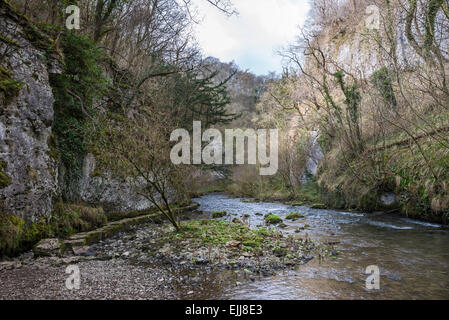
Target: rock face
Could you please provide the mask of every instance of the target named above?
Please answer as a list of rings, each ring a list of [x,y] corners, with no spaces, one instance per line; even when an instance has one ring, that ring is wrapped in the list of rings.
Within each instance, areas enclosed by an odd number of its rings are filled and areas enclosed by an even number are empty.
[[[2,58],[0,62],[0,79],[2,83],[0,90],[0,213],[13,214],[29,221],[35,221],[52,213],[55,201],[64,193],[65,187],[63,183],[64,169],[52,155],[58,154],[54,149],[54,140],[52,134],[54,123],[54,97],[49,78],[50,74],[62,74],[62,58],[53,50],[51,41],[25,18],[15,13],[5,1],[0,0],[0,53]],[[84,202],[94,205],[102,205],[107,213],[111,213],[144,210],[153,206],[150,202],[137,194],[131,184],[106,174],[99,176],[94,176],[95,160],[92,154],[85,156],[82,178],[74,183],[78,190],[73,190]],[[3,84],[4,74],[8,76],[7,80],[16,81],[21,85],[21,89],[13,91],[9,90],[5,92]]]
[[[145,210],[154,206],[151,202],[145,198],[137,194],[134,187],[131,183],[114,178],[111,174],[106,172],[97,177],[95,174],[96,164],[95,159],[93,154],[90,153],[86,155],[83,164],[82,178],[80,182],[80,195],[82,200],[88,203],[101,203],[106,212],[113,213]]]
[[[9,71],[12,79],[19,81],[23,84],[22,89],[14,96],[7,100],[3,100],[0,111],[0,160],[3,164],[2,172],[10,178],[8,185],[0,185],[0,211],[11,213],[26,219],[32,219],[40,215],[48,215],[52,210],[54,198],[58,194],[57,173],[57,162],[50,156],[51,152],[49,145],[53,121],[53,96],[49,81],[49,72],[60,72],[52,58],[42,49],[36,47],[29,39],[26,28],[21,18],[15,15],[2,1],[0,7],[0,36],[7,41],[0,41],[0,51],[4,57],[0,65]]]
[[[319,34],[319,44],[330,66],[332,73],[338,71],[334,64],[359,77],[367,79],[377,70],[384,65],[384,60],[387,54],[383,47],[387,45],[389,41],[394,40],[396,44],[396,53],[399,65],[406,66],[419,60],[411,47],[408,43],[405,36],[404,23],[405,17],[403,11],[396,8],[397,4],[393,3],[392,17],[393,25],[391,32],[394,39],[390,39],[382,28],[378,29],[374,26],[368,27],[371,14],[366,13],[367,5],[359,8],[359,17],[354,21],[344,21],[338,26],[329,26]],[[380,12],[385,12],[378,16],[382,23],[379,25],[388,25],[388,20],[387,8],[379,8]]]
[[[307,174],[314,176],[318,175],[317,174],[319,162],[323,159],[324,155],[322,150],[318,142],[319,134],[320,133],[316,131],[312,131],[311,130],[310,135],[311,146],[308,159],[306,165],[306,174],[301,178],[301,182],[302,184],[306,184],[308,182],[307,178]]]

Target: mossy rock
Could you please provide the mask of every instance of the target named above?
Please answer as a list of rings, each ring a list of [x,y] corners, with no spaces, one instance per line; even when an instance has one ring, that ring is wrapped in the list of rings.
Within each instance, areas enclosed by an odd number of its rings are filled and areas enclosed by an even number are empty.
[[[216,211],[218,212],[213,212],[212,214],[212,218],[215,219],[222,218],[226,216],[227,216],[227,212],[225,211]]]
[[[288,250],[287,248],[283,248],[277,247],[273,249],[273,253],[278,257],[284,257],[288,254]]]
[[[49,229],[47,225],[43,223],[28,223],[19,217],[2,213],[0,213],[0,256],[11,256],[27,250],[31,249],[34,244],[49,233]]]
[[[285,204],[292,206],[303,206],[304,204],[304,202],[292,201],[288,202]]]
[[[327,205],[318,203],[314,204],[313,204],[309,207],[312,209],[327,209]]]
[[[278,224],[283,222],[283,220],[278,216],[271,214],[270,214],[265,217],[265,222],[270,225]]]
[[[58,256],[62,254],[63,250],[63,245],[59,239],[52,238],[54,239],[44,239],[39,242],[33,249],[34,255],[38,257],[41,256]]]
[[[302,214],[297,212],[293,212],[289,214],[286,217],[287,220],[296,220],[305,218],[306,217]]]

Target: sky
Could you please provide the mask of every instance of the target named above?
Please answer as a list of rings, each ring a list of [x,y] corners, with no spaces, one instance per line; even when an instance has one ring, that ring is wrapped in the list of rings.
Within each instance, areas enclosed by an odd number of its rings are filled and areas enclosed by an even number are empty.
[[[243,70],[248,70],[258,75],[264,75],[271,71],[282,73],[281,57],[276,55],[276,50],[294,41],[298,31],[298,27],[304,23],[308,12],[308,0],[233,0],[233,4],[239,14],[229,18],[204,0],[195,0],[199,15],[202,19],[200,23],[195,26],[198,41],[203,51],[204,55],[218,58],[223,62],[235,61]]]

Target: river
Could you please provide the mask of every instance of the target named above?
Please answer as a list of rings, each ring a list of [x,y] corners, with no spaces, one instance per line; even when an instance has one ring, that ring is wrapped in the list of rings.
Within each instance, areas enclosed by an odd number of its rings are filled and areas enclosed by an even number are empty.
[[[195,299],[331,299],[449,299],[449,229],[441,225],[416,221],[399,216],[384,214],[370,214],[311,209],[306,207],[295,207],[277,203],[247,203],[245,199],[231,198],[221,194],[212,194],[193,200],[200,204],[200,211],[210,212],[226,210],[230,215],[227,219],[238,217],[245,220],[253,228],[263,224],[263,217],[255,214],[260,213],[273,213],[283,218],[291,212],[301,212],[306,218],[295,222],[283,221],[288,227],[279,231],[326,242],[336,243],[337,255],[321,260],[317,258],[295,270],[281,272],[271,277],[265,278],[259,277],[248,280],[246,276],[235,285],[229,285],[230,272],[214,272],[205,274],[197,273],[205,281],[200,291],[188,297]],[[378,266],[380,273],[380,290],[368,290],[365,283],[368,276],[365,272],[366,268],[372,265]],[[307,228],[298,233],[294,231],[305,226]]]

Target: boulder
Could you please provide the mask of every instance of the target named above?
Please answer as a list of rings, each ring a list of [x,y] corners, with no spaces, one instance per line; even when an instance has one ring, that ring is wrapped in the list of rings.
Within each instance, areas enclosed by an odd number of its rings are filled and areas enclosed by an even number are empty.
[[[61,243],[59,239],[42,239],[33,249],[34,254],[36,257],[43,256],[57,256],[61,255],[62,251],[62,247]]]

